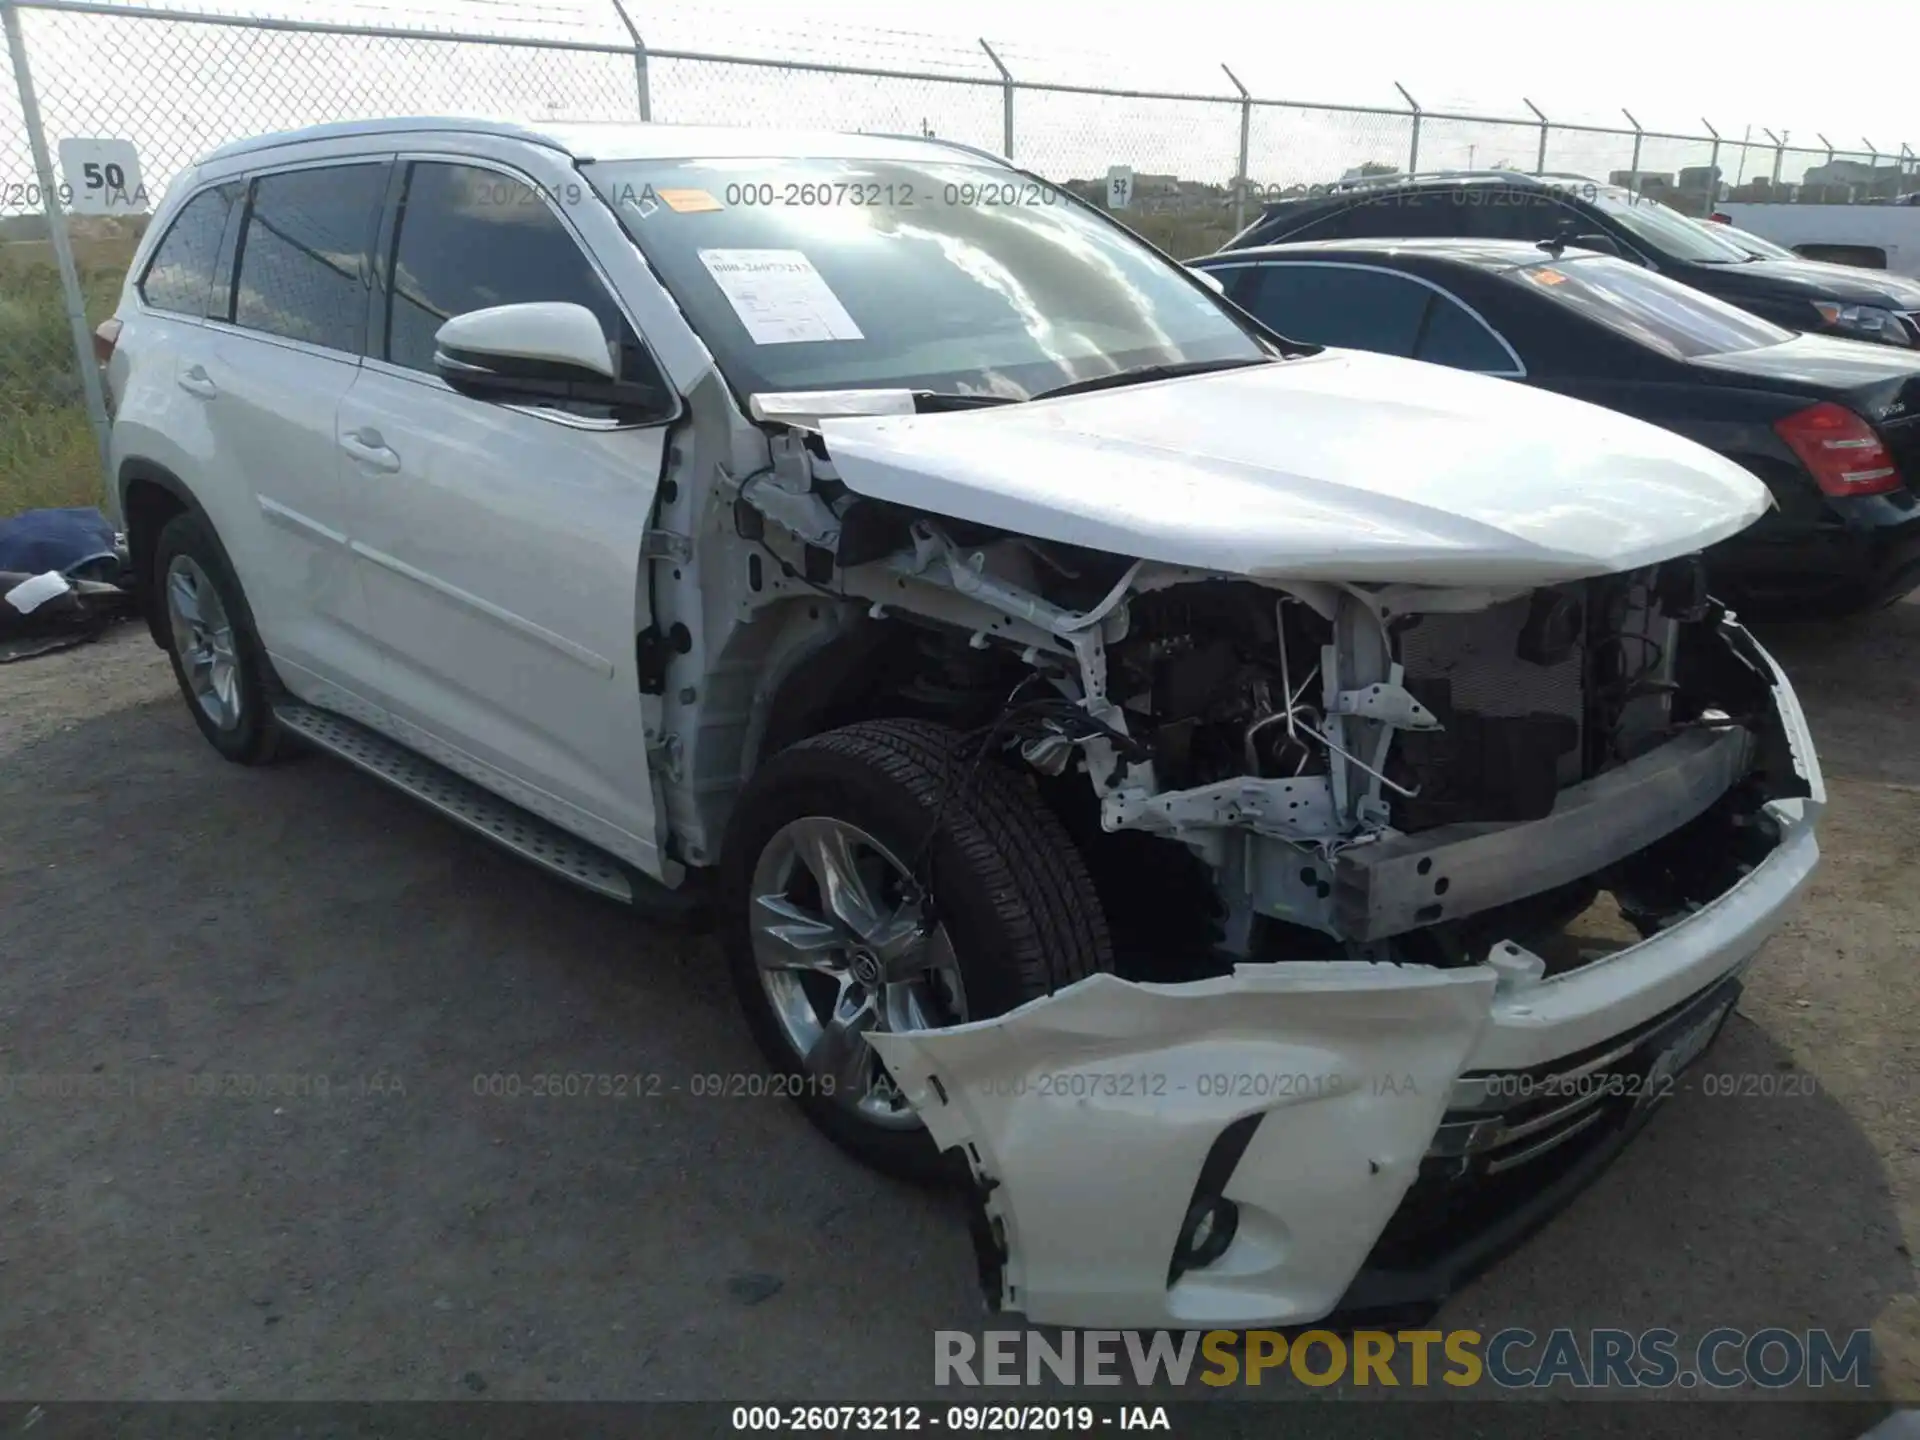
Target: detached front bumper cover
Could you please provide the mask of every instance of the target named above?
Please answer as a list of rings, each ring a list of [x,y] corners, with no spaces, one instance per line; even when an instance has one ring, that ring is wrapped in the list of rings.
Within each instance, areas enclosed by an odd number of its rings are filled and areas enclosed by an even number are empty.
[[[1411,1183],[1488,1011],[1496,981],[1492,970],[1444,971],[1338,962],[1245,966],[1230,978],[1159,987],[1097,975],[1001,1018],[942,1031],[870,1036],[940,1146],[961,1146],[984,1187],[988,1244],[1005,1251],[999,1305],[1048,1324],[1122,1328],[1245,1324],[1322,1315],[1331,1309]],[[1217,1261],[1168,1280],[1209,1152],[1248,1116],[1260,1118],[1221,1192],[1239,1210],[1233,1238]]]
[[[1788,684],[1766,653],[1733,626],[1728,639],[1771,680],[1775,713],[1762,745],[1784,755],[1805,793],[1766,804],[1780,839],[1765,860],[1708,905],[1641,943],[1552,978],[1494,964],[1455,969],[1355,962],[1246,964],[1225,978],[1156,986],[1099,974],[998,1018],[942,1030],[869,1037],[938,1144],[965,1154],[982,1196],[980,1247],[991,1302],[1039,1323],[1104,1328],[1197,1328],[1310,1323],[1339,1310],[1401,1204],[1421,1204],[1423,1163],[1449,1147],[1442,1122],[1491,1075],[1556,1067],[1637,1034],[1651,1038],[1639,1060],[1657,1074],[1696,1055],[1727,1008],[1706,993],[1728,986],[1790,911],[1819,859],[1813,828],[1825,792],[1804,719]],[[1442,1288],[1458,1273],[1441,1264],[1431,1271]],[[1551,1199],[1562,1201],[1578,1184],[1556,1184]],[[1596,1163],[1564,1172],[1582,1182]],[[1392,1285],[1394,1302],[1415,1298]]]

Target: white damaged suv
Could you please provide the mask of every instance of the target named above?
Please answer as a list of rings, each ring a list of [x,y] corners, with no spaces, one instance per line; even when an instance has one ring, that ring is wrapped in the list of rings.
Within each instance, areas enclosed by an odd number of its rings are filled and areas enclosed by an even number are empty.
[[[1725,1021],[1749,962],[1810,877],[1823,786],[1800,708],[1775,663],[1704,589],[1696,553],[1759,517],[1767,491],[1741,468],[1673,434],[1584,404],[1431,365],[1288,343],[1098,211],[994,157],[930,139],[409,118],[329,126],[224,147],[177,180],[101,336],[115,411],[112,464],[150,619],[201,730],[228,759],[259,764],[297,743],[335,752],[575,882],[645,907],[710,914],[775,1084],[839,1143],[893,1172],[971,1174],[989,1298],[1045,1324],[1190,1328],[1293,1322],[1428,1304],[1551,1212],[1615,1153]]]

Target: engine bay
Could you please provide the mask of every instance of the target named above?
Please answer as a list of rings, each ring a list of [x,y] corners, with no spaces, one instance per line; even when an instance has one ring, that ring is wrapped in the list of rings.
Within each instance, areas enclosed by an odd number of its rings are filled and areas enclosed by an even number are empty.
[[[1316,958],[1469,965],[1495,954],[1525,969],[1549,971],[1634,943],[1723,892],[1768,849],[1767,802],[1802,792],[1772,711],[1769,664],[1707,591],[1698,555],[1551,586],[1486,588],[1231,577],[1020,536],[855,495],[838,482],[818,435],[787,434],[771,472],[740,487],[734,529],[808,591],[866,604],[848,639],[862,711],[936,718],[977,738],[981,755],[1029,771],[1087,854],[1119,933],[1144,935],[1134,973],[1170,978],[1215,973],[1245,960]]]

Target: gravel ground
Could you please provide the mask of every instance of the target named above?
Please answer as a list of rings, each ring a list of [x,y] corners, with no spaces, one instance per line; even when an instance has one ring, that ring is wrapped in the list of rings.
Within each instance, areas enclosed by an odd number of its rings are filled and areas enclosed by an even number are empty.
[[[0,668],[0,1072],[12,1085],[0,1098],[0,1399],[901,1399],[931,1394],[932,1330],[985,1326],[958,1204],[878,1180],[836,1153],[782,1101],[693,1097],[692,1077],[758,1069],[709,941],[657,927],[552,880],[337,762],[319,758],[257,772],[222,763],[197,735],[142,627],[78,651]],[[1472,1327],[1872,1328],[1882,1398],[1920,1395],[1920,1314],[1909,1237],[1920,1232],[1920,989],[1913,958],[1920,922],[1920,761],[1902,742],[1920,701],[1920,606],[1850,624],[1769,633],[1807,701],[1830,783],[1824,864],[1804,909],[1770,946],[1713,1058],[1715,1070],[1810,1075],[1817,1094],[1740,1100],[1681,1094],[1605,1177],[1527,1246],[1448,1304],[1439,1324]],[[1602,1406],[1624,1435],[1851,1436],[1869,1427],[1874,1408]],[[476,1078],[553,1072],[662,1077],[662,1094],[563,1099],[485,1098]],[[1335,1405],[1324,1433],[1373,1433],[1367,1412]]]

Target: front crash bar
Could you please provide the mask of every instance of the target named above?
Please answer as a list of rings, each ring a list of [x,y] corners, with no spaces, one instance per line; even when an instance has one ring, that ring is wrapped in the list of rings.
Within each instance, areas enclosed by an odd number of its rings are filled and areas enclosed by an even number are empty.
[[[1349,940],[1372,941],[1483,911],[1576,881],[1640,851],[1700,815],[1724,795],[1749,768],[1753,737],[1744,727],[1689,731],[1592,779],[1561,791],[1551,812],[1538,820],[1507,824],[1455,824],[1347,850],[1334,862],[1333,921],[1336,933]]]

